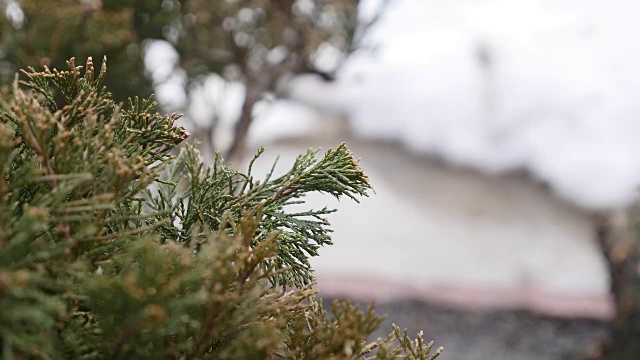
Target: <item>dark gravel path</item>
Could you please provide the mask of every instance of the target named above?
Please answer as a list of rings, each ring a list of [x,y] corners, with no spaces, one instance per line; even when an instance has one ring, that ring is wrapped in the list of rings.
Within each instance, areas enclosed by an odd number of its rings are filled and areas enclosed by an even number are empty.
[[[380,314],[387,314],[387,319],[375,337],[385,337],[391,330],[391,324],[395,323],[402,328],[408,328],[412,335],[423,329],[426,340],[434,340],[436,346],[445,346],[445,353],[438,359],[449,360],[566,360],[579,359],[588,346],[605,335],[607,330],[607,324],[601,321],[586,319],[566,319],[545,317],[524,311],[486,311],[482,312],[452,309],[446,307],[413,301],[404,301],[385,304],[378,304],[375,311]],[[329,304],[331,299],[325,299],[325,304]],[[367,304],[361,303],[365,309]]]

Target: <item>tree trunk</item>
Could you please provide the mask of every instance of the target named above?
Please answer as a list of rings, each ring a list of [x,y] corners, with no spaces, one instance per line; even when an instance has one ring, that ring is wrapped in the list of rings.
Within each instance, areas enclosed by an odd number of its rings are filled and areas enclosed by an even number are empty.
[[[235,126],[232,143],[225,156],[225,162],[233,166],[239,165],[242,159],[245,154],[247,137],[249,130],[253,120],[253,110],[256,104],[261,98],[265,91],[260,87],[250,84],[248,84],[244,101],[241,110],[240,118],[239,119]]]
[[[274,91],[277,83],[287,74],[299,74],[304,64],[297,56],[290,56],[279,65],[266,69],[260,73],[249,76],[245,79],[246,94],[241,111],[240,119],[236,124],[232,143],[225,157],[226,162],[232,165],[238,165],[241,161],[246,150],[246,142],[248,133],[253,120],[252,112],[256,103],[269,91]]]
[[[611,325],[611,331],[609,336],[599,349],[590,354],[590,359],[615,360],[623,360],[640,359],[640,240],[636,226],[635,220],[638,214],[637,210],[620,212],[606,217],[599,217],[596,221],[598,240],[608,265],[611,281],[611,291],[615,301],[616,315]]]

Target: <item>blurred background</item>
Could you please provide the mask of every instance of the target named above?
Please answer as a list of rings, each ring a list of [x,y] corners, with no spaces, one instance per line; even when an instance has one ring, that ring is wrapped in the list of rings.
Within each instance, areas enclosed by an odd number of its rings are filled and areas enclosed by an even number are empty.
[[[44,65],[61,68],[68,57],[101,59],[106,53],[109,65],[107,84],[118,100],[155,93],[163,112],[184,112],[183,125],[202,142],[201,153],[211,161],[217,148],[233,166],[243,167],[260,145],[268,149],[256,164],[256,172],[267,173],[277,156],[283,172],[307,147],[333,148],[345,140],[369,176],[376,193],[358,203],[310,197],[304,207],[331,206],[339,210],[331,216],[334,243],[314,261],[320,292],[326,297],[348,297],[364,302],[375,300],[392,321],[413,331],[424,329],[427,337],[446,347],[444,359],[567,359],[601,355],[597,346],[617,314],[618,294],[611,291],[612,262],[604,229],[627,228],[640,181],[640,101],[640,48],[634,45],[640,30],[638,1],[518,0],[253,0],[76,1],[0,0],[5,14],[0,21],[0,81],[8,85],[19,67]]]

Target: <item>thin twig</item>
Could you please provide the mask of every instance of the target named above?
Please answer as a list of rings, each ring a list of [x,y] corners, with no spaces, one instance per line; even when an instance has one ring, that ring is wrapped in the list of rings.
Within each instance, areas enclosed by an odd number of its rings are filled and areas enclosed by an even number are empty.
[[[118,358],[123,349],[125,344],[129,340],[135,335],[143,328],[144,322],[143,320],[137,320],[133,322],[121,336],[119,340],[116,344],[113,350],[109,359],[114,360]]]
[[[220,310],[219,306],[215,305],[214,306],[211,316],[207,322],[205,326],[205,330],[203,334],[199,338],[193,347],[190,353],[185,356],[185,360],[192,360],[196,358],[204,346],[206,345],[207,341],[211,336],[215,327],[217,318]]]
[[[51,185],[52,191],[56,190],[58,185],[55,174],[53,170],[48,156],[46,156],[35,135],[32,125],[29,121],[26,121],[28,129],[30,133],[29,135],[33,138],[33,149],[36,153],[42,160],[45,171],[51,179],[50,181]],[[70,231],[70,227],[69,223],[63,223],[58,226],[58,230],[62,233],[64,239],[71,239]]]
[[[123,238],[128,236],[137,235],[144,232],[152,230],[166,224],[170,223],[169,219],[164,219],[160,221],[153,224],[128,231],[116,233],[109,234],[102,236],[89,237],[84,239],[79,240],[79,242],[98,241],[102,241],[109,240],[117,238]]]

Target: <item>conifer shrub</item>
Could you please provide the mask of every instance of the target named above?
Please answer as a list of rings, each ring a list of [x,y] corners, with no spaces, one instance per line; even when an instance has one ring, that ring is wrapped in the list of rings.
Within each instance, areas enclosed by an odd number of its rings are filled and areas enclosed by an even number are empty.
[[[106,74],[106,60],[96,77],[91,57],[84,68],[69,60],[67,70],[22,71],[24,79],[0,94],[0,353],[3,359],[359,359],[434,359],[443,351],[423,342],[421,333],[414,340],[395,326],[388,338],[367,342],[367,338],[383,321],[370,307],[364,312],[348,302],[333,302],[330,317],[315,293],[309,257],[317,255],[319,247],[331,244],[327,209],[288,213],[287,205],[301,202],[309,192],[324,192],[339,198],[366,196],[370,187],[366,176],[344,144],[318,158],[315,150],[299,156],[286,175],[255,180],[250,167],[246,173],[227,167],[218,155],[212,166],[205,166],[194,146],[177,146],[189,135],[174,123],[180,116],[155,113],[153,100],[132,99],[125,105],[116,103],[102,84]]]

